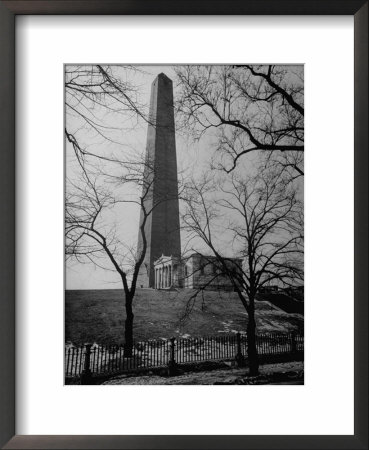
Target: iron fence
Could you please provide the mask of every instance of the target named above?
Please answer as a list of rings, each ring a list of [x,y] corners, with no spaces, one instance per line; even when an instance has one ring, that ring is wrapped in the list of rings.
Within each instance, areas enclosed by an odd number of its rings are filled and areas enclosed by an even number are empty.
[[[101,375],[102,374],[116,374],[153,368],[167,367],[171,365],[212,361],[225,361],[247,359],[247,341],[246,334],[237,333],[193,338],[174,338],[167,340],[151,340],[134,343],[130,357],[125,354],[124,347],[115,345],[105,346],[88,344],[81,347],[67,346],[65,353],[65,373],[67,377],[79,377],[84,373]],[[283,355],[301,354],[304,350],[304,336],[293,333],[270,333],[266,334],[257,334],[256,343],[259,356],[264,357]]]

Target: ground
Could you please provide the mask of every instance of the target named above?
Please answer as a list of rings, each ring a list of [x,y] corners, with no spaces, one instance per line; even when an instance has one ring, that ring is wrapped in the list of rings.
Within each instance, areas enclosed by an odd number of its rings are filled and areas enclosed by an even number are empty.
[[[204,300],[200,297],[196,302],[190,316],[190,320],[183,320],[188,302],[188,297],[195,292],[190,290],[172,291],[158,291],[150,289],[139,289],[133,303],[134,313],[134,337],[136,341],[143,340],[176,337],[190,337],[217,335],[246,330],[247,320],[247,314],[235,293],[205,292]],[[65,342],[80,345],[90,342],[102,345],[123,344],[124,340],[124,320],[125,316],[123,290],[70,290],[65,293]],[[303,316],[299,314],[287,314],[266,301],[258,301],[256,305],[256,314],[257,328],[260,333],[274,331],[282,332],[293,331],[303,332]]]
[[[289,363],[267,364],[260,367],[260,383],[255,379],[251,379],[246,376],[247,372],[246,368],[225,369],[197,372],[190,372],[180,376],[170,377],[162,377],[153,375],[134,377],[120,376],[106,381],[103,385],[203,385],[226,384],[262,384],[262,380],[272,374],[289,374],[291,378],[289,381],[276,382],[267,384],[303,384],[303,380],[294,378],[303,371],[303,362],[287,362]]]

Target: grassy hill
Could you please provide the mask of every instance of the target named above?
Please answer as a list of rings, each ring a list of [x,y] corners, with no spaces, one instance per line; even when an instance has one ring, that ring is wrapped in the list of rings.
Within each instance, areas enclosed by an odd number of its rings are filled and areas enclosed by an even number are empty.
[[[184,319],[189,297],[194,293],[190,290],[172,291],[172,292],[143,289],[138,291],[134,303],[134,334],[135,340],[142,340],[163,338],[213,335],[229,332],[245,331],[247,323],[247,315],[236,294],[232,293],[205,292],[203,297],[196,300],[189,316]],[[124,340],[124,302],[122,290],[70,290],[65,293],[65,340],[76,345],[83,344],[87,342],[102,344],[122,344]],[[298,314],[287,314],[265,301],[258,301],[256,317],[258,332],[303,330],[303,317]]]
[[[269,294],[260,294],[259,297],[260,300],[268,301],[277,307],[288,313],[295,313],[304,314],[304,304],[303,299],[296,299],[282,293],[271,293]]]

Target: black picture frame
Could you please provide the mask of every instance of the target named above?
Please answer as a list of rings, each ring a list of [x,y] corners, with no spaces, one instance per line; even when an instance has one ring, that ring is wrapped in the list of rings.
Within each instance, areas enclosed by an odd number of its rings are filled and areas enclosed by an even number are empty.
[[[217,0],[187,0],[182,2],[169,0],[51,0],[33,1],[10,0],[0,2],[0,203],[2,210],[0,217],[0,298],[0,445],[8,449],[48,449],[55,448],[93,449],[98,448],[121,449],[244,449],[314,449],[368,449],[368,443],[368,2],[364,0],[235,0],[228,2]],[[217,15],[221,14],[252,15],[343,15],[354,15],[355,102],[354,159],[355,168],[354,259],[355,268],[354,281],[355,358],[354,372],[354,435],[346,436],[134,436],[15,436],[15,294],[16,290],[15,267],[15,160],[15,16],[20,14],[194,14]]]

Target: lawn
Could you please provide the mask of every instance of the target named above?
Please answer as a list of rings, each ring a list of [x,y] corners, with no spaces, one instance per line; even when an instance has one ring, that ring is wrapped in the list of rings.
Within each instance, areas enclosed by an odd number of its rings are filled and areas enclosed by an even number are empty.
[[[157,291],[149,289],[138,290],[134,301],[134,340],[142,340],[177,337],[207,336],[246,330],[247,320],[246,312],[235,293],[205,292],[204,298],[197,299],[188,317],[184,318],[189,296],[194,292],[190,290],[172,291]],[[78,345],[88,342],[100,344],[122,344],[124,340],[124,320],[125,316],[123,290],[70,290],[65,292],[65,339],[67,343]],[[256,307],[256,317],[258,332],[279,331],[303,331],[303,317],[298,314],[287,314],[265,301],[258,301]]]

